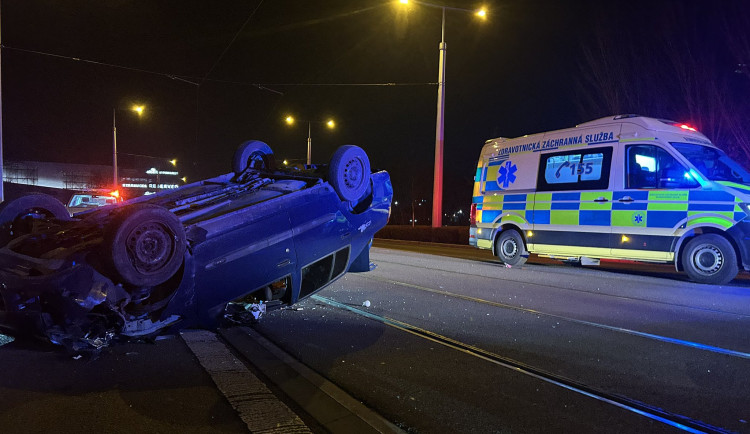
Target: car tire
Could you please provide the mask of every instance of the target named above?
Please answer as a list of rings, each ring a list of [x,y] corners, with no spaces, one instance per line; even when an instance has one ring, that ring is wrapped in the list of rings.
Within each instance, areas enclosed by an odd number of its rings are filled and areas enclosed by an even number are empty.
[[[269,146],[263,142],[255,140],[251,140],[243,143],[237,148],[234,155],[232,168],[234,173],[238,176],[248,168],[272,170],[276,167],[273,152]]]
[[[368,188],[370,183],[370,164],[368,156],[362,148],[354,145],[345,145],[338,148],[334,153],[329,164],[329,181],[340,198],[345,201],[355,201],[359,199],[364,195]]]
[[[511,229],[507,229],[502,231],[497,238],[495,251],[498,258],[506,265],[517,266],[523,265],[527,260],[529,254],[525,247],[525,246],[522,236],[515,230]]]
[[[736,253],[731,243],[721,235],[715,234],[703,234],[693,238],[686,244],[681,257],[683,269],[691,280],[699,283],[714,284],[720,285],[728,283],[736,277],[739,271]]]
[[[10,240],[18,236],[29,232],[31,227],[30,219],[46,219],[69,220],[71,219],[70,215],[64,204],[57,199],[49,195],[42,193],[29,193],[7,202],[0,204],[0,246],[7,244]]]
[[[182,264],[186,247],[186,238],[183,225],[173,213],[162,207],[151,204],[140,204],[127,208],[115,219],[105,233],[105,249],[113,270],[124,283],[138,287],[149,287],[158,285],[168,280],[178,271]]]

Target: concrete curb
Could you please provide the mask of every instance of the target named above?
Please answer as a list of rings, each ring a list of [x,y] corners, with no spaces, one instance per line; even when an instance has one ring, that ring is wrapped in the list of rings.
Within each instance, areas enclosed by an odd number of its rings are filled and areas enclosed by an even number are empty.
[[[220,341],[214,333],[202,330],[195,331],[185,331],[180,334],[182,338],[221,391],[246,424],[250,432],[258,433],[295,434],[307,433],[311,432],[299,417],[273,394],[262,381],[249,371],[245,365],[231,353],[229,349]]]
[[[235,327],[227,329],[221,329],[217,332],[253,365],[324,428],[331,433],[403,433],[405,432],[370,409],[343,390],[297,360],[255,331],[247,327]]]

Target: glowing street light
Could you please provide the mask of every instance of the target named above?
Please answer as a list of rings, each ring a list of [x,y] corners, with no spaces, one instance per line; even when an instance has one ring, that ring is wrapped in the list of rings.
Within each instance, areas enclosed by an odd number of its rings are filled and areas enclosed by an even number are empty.
[[[444,113],[445,93],[444,89],[445,81],[445,71],[447,47],[445,41],[445,14],[446,10],[456,11],[470,13],[482,19],[486,19],[487,13],[485,8],[474,10],[452,7],[442,6],[415,0],[413,2],[418,5],[441,9],[442,13],[441,41],[439,47],[439,64],[437,109],[435,154],[432,219],[432,227],[438,227],[442,226],[442,220],[443,160],[444,130]],[[401,4],[408,5],[410,0],[400,0]]]
[[[116,189],[119,183],[118,178],[117,153],[117,143],[116,114],[117,108],[113,108],[113,145],[112,149],[113,155],[113,188]],[[130,110],[135,112],[140,118],[145,110],[145,105],[133,105]]]
[[[326,120],[321,120],[317,121],[305,120],[299,122],[307,122],[308,124],[307,154],[307,166],[311,165],[311,123],[325,124],[327,128],[332,129],[336,128],[336,122],[332,119],[328,119]],[[285,122],[289,125],[293,125],[297,120],[293,116],[289,115],[285,118]]]

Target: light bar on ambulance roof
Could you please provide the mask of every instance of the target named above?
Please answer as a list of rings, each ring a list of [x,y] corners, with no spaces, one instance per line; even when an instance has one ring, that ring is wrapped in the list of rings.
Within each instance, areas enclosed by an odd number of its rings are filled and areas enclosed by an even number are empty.
[[[698,132],[698,130],[690,124],[682,122],[678,122],[670,120],[664,119],[659,119],[657,120],[665,124],[680,128],[684,130],[695,132]]]
[[[689,124],[683,122],[669,121],[662,120],[662,122],[666,123],[675,127],[681,128],[681,129],[694,132],[699,132],[696,128]]]

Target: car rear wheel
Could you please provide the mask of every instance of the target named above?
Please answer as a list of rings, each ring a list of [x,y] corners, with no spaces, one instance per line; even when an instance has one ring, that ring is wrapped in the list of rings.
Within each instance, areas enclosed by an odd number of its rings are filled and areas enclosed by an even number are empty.
[[[367,190],[370,183],[370,164],[368,156],[362,148],[354,145],[345,145],[338,148],[333,155],[330,161],[329,168],[329,181],[332,186],[341,199],[347,201],[355,201],[361,198]]]
[[[714,284],[726,284],[735,278],[739,271],[736,253],[730,242],[719,234],[703,234],[691,239],[686,245],[682,255],[682,267],[691,280],[701,283]]]
[[[105,240],[112,266],[124,283],[139,287],[148,287],[157,285],[166,281],[178,271],[182,263],[186,245],[186,236],[181,222],[172,212],[159,206],[150,204],[141,204],[129,208],[116,219],[108,230]]]
[[[249,167],[255,169],[261,169],[272,170],[276,167],[273,152],[269,146],[263,142],[255,140],[251,140],[241,144],[235,152],[233,159],[233,172],[238,175],[245,171]]]
[[[71,219],[70,215],[62,202],[49,195],[41,193],[30,193],[13,200],[3,203],[0,207],[0,246],[7,244],[10,240],[31,231],[34,220],[44,220],[48,219],[67,220]]]
[[[505,264],[513,266],[519,266],[525,263],[529,254],[525,247],[524,241],[519,233],[512,229],[507,229],[500,233],[496,242],[496,254],[501,261]]]

